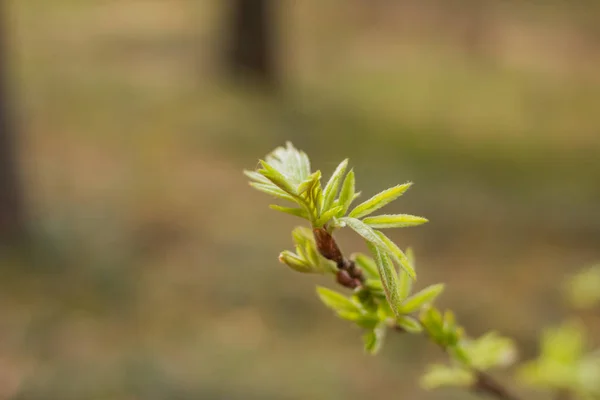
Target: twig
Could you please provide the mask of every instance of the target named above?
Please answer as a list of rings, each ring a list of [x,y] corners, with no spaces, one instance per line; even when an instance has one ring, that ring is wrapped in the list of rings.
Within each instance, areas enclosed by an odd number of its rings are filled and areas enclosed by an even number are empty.
[[[519,400],[519,398],[510,393],[503,385],[496,381],[489,375],[482,371],[477,371],[476,374],[477,379],[473,387],[474,392],[484,393],[489,395],[498,399],[509,400]]]
[[[333,236],[328,232],[326,227],[322,228],[314,228],[313,232],[318,249],[321,255],[326,258],[335,262],[338,268],[336,276],[339,284],[350,289],[355,289],[361,286],[365,280],[362,270],[357,266],[353,260],[345,258]],[[473,391],[491,396],[501,400],[521,400],[512,394],[500,383],[496,381],[489,375],[482,371],[474,371],[476,380],[472,387]],[[395,331],[401,333],[406,332],[401,326],[394,326]],[[560,397],[557,399],[568,399],[568,397]]]

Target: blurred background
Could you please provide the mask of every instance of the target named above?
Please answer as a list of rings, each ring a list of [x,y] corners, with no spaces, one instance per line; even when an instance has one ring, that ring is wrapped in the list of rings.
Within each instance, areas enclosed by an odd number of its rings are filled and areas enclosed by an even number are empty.
[[[458,390],[423,393],[416,380],[428,362],[446,357],[419,337],[389,337],[380,356],[364,355],[359,331],[333,316],[315,297],[314,284],[335,285],[327,279],[295,274],[277,262],[279,251],[292,247],[290,231],[299,220],[268,210],[270,198],[249,188],[241,169],[252,169],[267,152],[289,140],[308,153],[327,178],[342,158],[349,157],[364,197],[408,179],[417,184],[388,210],[424,215],[431,221],[422,227],[390,232],[402,247],[412,246],[416,253],[420,287],[437,282],[448,283],[439,305],[453,308],[472,336],[494,328],[518,340],[522,359],[534,356],[540,327],[560,322],[567,311],[559,293],[561,279],[600,259],[600,3],[595,1],[405,0],[3,0],[1,16],[0,93],[0,399],[122,400],[201,399],[474,399]],[[365,250],[360,239],[341,231],[340,242],[346,251]]]

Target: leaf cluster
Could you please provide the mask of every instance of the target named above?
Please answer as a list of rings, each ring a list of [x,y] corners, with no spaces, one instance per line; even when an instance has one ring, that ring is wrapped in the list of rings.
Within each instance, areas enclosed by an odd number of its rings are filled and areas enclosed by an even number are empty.
[[[404,253],[386,236],[377,229],[412,227],[428,222],[425,218],[407,214],[389,214],[369,216],[374,212],[400,197],[411,187],[412,183],[398,185],[378,193],[350,210],[351,203],[361,195],[355,188],[355,176],[352,169],[347,174],[348,160],[343,160],[334,171],[324,188],[321,183],[321,170],[312,173],[308,156],[288,142],[285,147],[279,147],[260,161],[261,168],[256,171],[243,171],[251,180],[251,186],[276,198],[294,204],[295,208],[276,204],[270,206],[272,209],[299,217],[309,221],[313,229],[325,227],[331,234],[336,228],[349,227],[365,239],[370,246],[375,257],[380,253],[401,267],[415,280],[416,275]],[[386,266],[387,272],[385,276],[394,279],[393,275]]]
[[[352,322],[367,331],[363,337],[366,351],[373,354],[380,349],[385,337],[385,331],[389,328],[411,333],[422,333],[422,326],[418,319],[412,314],[432,303],[443,291],[444,286],[440,284],[433,285],[412,294],[412,280],[405,271],[400,270],[397,284],[398,292],[398,300],[396,305],[390,304],[387,300],[384,281],[381,277],[377,263],[373,258],[361,253],[352,254],[352,259],[362,270],[366,276],[365,284],[347,296],[341,293],[322,287],[317,287],[317,293],[324,304],[331,309],[341,318]],[[414,260],[409,249],[407,253],[411,255],[410,263],[414,267]]]
[[[434,307],[427,307],[421,314],[421,322],[429,337],[449,354],[451,359],[451,364],[447,365],[441,364],[435,364],[431,365],[421,379],[421,384],[424,388],[429,389],[445,386],[469,387],[475,384],[478,373],[497,367],[507,367],[516,360],[516,349],[512,340],[498,335],[496,332],[490,332],[476,339],[471,339],[466,336],[463,328],[456,323],[454,315],[451,311],[441,312]]]

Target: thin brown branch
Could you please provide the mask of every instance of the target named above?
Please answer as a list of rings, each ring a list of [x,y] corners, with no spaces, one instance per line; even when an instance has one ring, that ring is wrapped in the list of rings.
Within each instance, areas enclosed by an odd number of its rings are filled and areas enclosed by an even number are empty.
[[[500,383],[494,380],[491,376],[486,373],[482,371],[477,371],[476,374],[477,379],[473,387],[474,392],[483,393],[495,398],[503,400],[519,400],[519,398],[512,394]]]

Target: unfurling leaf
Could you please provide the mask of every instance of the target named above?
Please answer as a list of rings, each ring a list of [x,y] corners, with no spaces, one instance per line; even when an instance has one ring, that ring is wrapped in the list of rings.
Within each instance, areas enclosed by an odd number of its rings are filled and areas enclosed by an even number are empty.
[[[321,274],[338,272],[335,264],[320,255],[317,250],[313,235],[312,230],[304,227],[297,227],[292,231],[292,235],[295,245],[297,255],[286,250],[280,254],[279,260],[297,271],[307,273],[316,273]]]
[[[337,216],[340,217],[344,216],[348,210],[352,202],[355,198],[355,178],[354,171],[350,170],[343,182],[342,187],[340,193],[339,201],[339,205],[343,207],[340,211]]]
[[[332,175],[325,188],[323,192],[324,201],[323,204],[323,209],[328,210],[330,209],[338,193],[340,187],[341,181],[345,173],[348,163],[348,159],[346,159],[340,163]],[[342,207],[340,210],[344,208]]]
[[[445,338],[443,327],[443,319],[442,315],[439,310],[432,306],[423,308],[419,316],[419,319],[424,329],[435,342],[443,346],[447,344]]]
[[[416,279],[416,273],[412,265],[407,257],[397,245],[390,239],[386,235],[379,231],[374,231],[384,243],[389,252],[394,256],[394,260],[413,280]]]
[[[401,267],[398,275],[399,275],[400,292],[403,299],[405,299],[411,294],[413,282],[413,279],[406,270],[406,267],[401,265]],[[413,252],[411,248],[407,248],[406,252],[404,253],[406,258],[406,263],[410,270],[415,271],[415,260]],[[399,253],[399,257],[402,261],[403,259]]]
[[[350,213],[349,216],[355,218],[360,218],[369,214],[383,207],[396,199],[409,189],[412,183],[405,183],[407,184],[398,185],[383,191],[355,207]]]
[[[306,273],[310,273],[315,272],[314,268],[305,260],[299,257],[295,254],[291,252],[286,250],[281,253],[280,252],[279,261],[287,265],[291,268],[299,272]]]
[[[296,202],[296,199],[276,186],[271,183],[267,184],[252,182],[251,181],[250,186],[251,186],[258,190],[278,198],[289,201]]]
[[[420,333],[423,329],[420,323],[415,318],[408,316],[402,316],[396,320],[397,325],[404,330],[410,333]]]
[[[440,295],[444,289],[444,284],[436,284],[428,287],[415,294],[408,298],[403,302],[399,312],[406,314],[412,313],[425,305],[432,303],[436,298],[436,297]]]
[[[296,186],[284,175],[268,163],[266,161],[260,160],[260,162],[264,169],[257,171],[267,178],[275,185],[287,193],[293,196],[297,194]]]
[[[350,256],[354,260],[358,267],[360,267],[367,276],[367,277],[380,279],[378,273],[377,266],[374,261],[374,260],[364,254],[360,253],[357,253]]]
[[[365,329],[374,329],[380,321],[375,314],[366,314],[358,312],[340,311],[336,314],[341,318],[353,322],[358,326]]]
[[[311,175],[304,181],[299,185],[297,190],[299,195],[305,192],[315,185],[317,181],[320,181],[321,176],[321,172],[318,170]]]
[[[319,297],[324,304],[329,308],[337,312],[360,312],[360,307],[350,299],[341,294],[330,289],[324,287],[318,286],[317,291]]]
[[[321,227],[323,226],[331,220],[342,208],[341,206],[337,206],[337,207],[332,208],[325,212],[321,214],[315,226],[317,227]]]
[[[364,218],[362,221],[373,228],[381,229],[386,228],[400,228],[417,226],[425,223],[429,221],[425,218],[417,216],[405,214],[397,214],[393,215],[383,215]]]
[[[429,390],[444,386],[471,387],[475,382],[476,378],[472,372],[459,366],[449,366],[438,364],[430,366],[426,372],[420,380],[421,386],[425,389]]]
[[[478,370],[484,371],[493,367],[504,367],[513,363],[516,358],[516,349],[513,341],[508,338],[499,336],[496,332],[490,332],[474,340],[466,340],[463,346],[466,352],[471,365]]]
[[[284,175],[292,182],[297,185],[307,179],[310,174],[310,162],[308,156],[303,152],[296,149],[291,142],[286,142],[286,147],[278,147],[266,156],[266,161],[277,170]]]
[[[402,300],[400,296],[398,278],[395,269],[388,255],[372,244],[371,243],[367,243],[370,250],[374,256],[375,260],[388,303],[397,318],[401,316],[400,308],[402,304]]]
[[[365,239],[369,243],[376,247],[384,253],[388,254],[390,256],[399,264],[401,264],[401,261],[396,253],[394,253],[390,247],[377,232],[370,227],[359,220],[355,218],[348,217],[340,218],[340,221],[348,226]]]
[[[365,351],[373,355],[377,354],[382,347],[386,332],[386,328],[385,324],[381,323],[373,329],[367,332],[363,337]]]
[[[270,205],[269,207],[274,210],[286,213],[295,216],[305,219],[310,219],[306,210],[302,208],[298,208],[284,207],[277,205]]]
[[[400,295],[403,300],[404,300],[411,294],[413,280],[403,268],[401,268],[398,272]]]
[[[244,170],[243,172],[246,176],[255,181],[259,183],[271,185],[272,184],[270,180],[261,174],[255,171]]]

